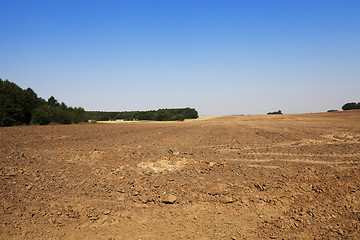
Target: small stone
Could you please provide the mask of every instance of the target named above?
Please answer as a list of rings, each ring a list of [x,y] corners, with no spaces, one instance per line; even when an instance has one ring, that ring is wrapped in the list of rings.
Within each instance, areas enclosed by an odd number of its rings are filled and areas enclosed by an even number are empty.
[[[236,201],[231,197],[227,196],[226,196],[220,200],[222,201],[220,202],[227,204],[228,203],[232,203]]]
[[[139,194],[138,190],[137,192],[136,190],[133,194],[133,196],[138,196]]]
[[[210,162],[209,165],[210,168],[214,167],[216,164],[216,162]]]
[[[176,202],[177,198],[175,195],[169,194],[164,195],[162,198],[161,197],[163,203],[170,204],[172,204]]]
[[[91,221],[95,221],[99,219],[99,216],[95,215],[91,215],[88,217]]]
[[[140,195],[139,198],[140,201],[145,204],[145,203],[149,202],[149,198],[148,197],[144,195]]]
[[[344,231],[340,228],[340,230],[339,228],[337,232],[339,233],[337,234],[344,235]]]
[[[15,170],[9,172],[5,175],[10,176],[16,176],[16,174]]]
[[[266,186],[264,185],[254,184],[255,187],[260,191],[265,191],[266,190]]]

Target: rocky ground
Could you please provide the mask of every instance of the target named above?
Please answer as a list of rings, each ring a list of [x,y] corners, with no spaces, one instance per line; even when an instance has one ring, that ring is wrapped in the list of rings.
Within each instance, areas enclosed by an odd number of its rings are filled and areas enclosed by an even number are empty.
[[[169,122],[154,122],[13,127],[0,129],[0,239],[229,239],[360,239],[360,110],[334,113],[268,116],[226,116],[201,121]]]

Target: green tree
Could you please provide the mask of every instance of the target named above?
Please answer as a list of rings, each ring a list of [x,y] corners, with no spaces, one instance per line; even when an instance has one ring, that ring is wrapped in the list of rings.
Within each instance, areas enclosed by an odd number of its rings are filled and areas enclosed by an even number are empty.
[[[23,106],[25,104],[25,100],[24,91],[19,87],[15,84],[7,80],[4,81],[0,78],[0,126],[11,126],[23,124],[25,123],[24,109]]]
[[[184,121],[185,119],[185,118],[182,114],[179,114],[172,116],[170,120],[173,121]]]
[[[82,108],[75,108],[67,107],[65,103],[60,103],[52,96],[46,101],[43,99],[38,97],[36,93],[30,88],[24,90],[14,83],[7,80],[4,81],[0,78],[0,126],[10,126],[26,124],[38,124],[43,125],[51,123],[60,123],[64,124],[84,122],[88,120],[87,112]]]
[[[277,110],[279,111],[271,112],[267,113],[268,115],[275,114],[283,114],[281,110]]]
[[[29,124],[30,123],[32,114],[36,108],[42,104],[36,93],[30,88],[29,88],[25,90],[25,100],[23,105],[23,109],[24,119],[25,124]]]
[[[354,103],[356,102],[350,102],[352,103],[346,103],[345,106],[344,104],[342,108],[345,112],[345,110],[351,110],[356,109],[358,108],[358,104]]]
[[[60,105],[56,99],[52,96],[48,99],[47,103],[49,103],[47,104],[53,107],[55,107],[60,106]]]
[[[33,114],[32,115],[31,120],[31,124],[40,125],[46,125],[50,123],[51,123],[53,116],[53,109],[51,106],[47,105],[44,104],[35,109]]]

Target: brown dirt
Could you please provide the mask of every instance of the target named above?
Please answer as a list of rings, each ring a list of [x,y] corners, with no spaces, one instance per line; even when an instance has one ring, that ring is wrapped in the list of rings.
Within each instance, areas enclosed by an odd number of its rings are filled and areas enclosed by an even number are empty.
[[[13,127],[0,129],[0,239],[237,239],[360,239],[360,110],[334,113],[269,116],[229,116],[200,121],[178,122],[151,122],[131,124],[97,124]]]

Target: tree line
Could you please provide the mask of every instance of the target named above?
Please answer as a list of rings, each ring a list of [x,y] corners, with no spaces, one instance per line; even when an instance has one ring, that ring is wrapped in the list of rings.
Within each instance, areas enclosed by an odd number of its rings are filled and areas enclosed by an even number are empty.
[[[97,121],[104,121],[122,119],[126,121],[141,120],[164,121],[182,121],[186,119],[194,119],[198,118],[198,112],[193,108],[186,108],[162,109],[146,111],[134,111],[114,112],[92,111],[87,112],[90,118]]]
[[[346,103],[342,106],[342,110],[346,111],[347,110],[351,110],[360,109],[360,101],[359,103],[351,102],[350,103]],[[339,110],[337,110],[329,110],[326,112],[335,112]]]
[[[349,110],[360,109],[360,101],[359,103],[351,102],[352,103],[347,103],[343,105],[342,109],[345,110]]]
[[[69,107],[63,102],[59,103],[57,99],[52,96],[47,100],[37,96],[37,95],[31,88],[23,89],[16,84],[7,80],[2,80],[0,77],[0,126],[32,125],[45,125],[53,123],[66,124],[86,122],[90,119],[101,121],[121,119],[128,120],[142,120],[165,121],[182,121],[185,119],[191,119],[198,118],[198,112],[192,108],[163,109],[147,111],[104,112],[100,111],[86,111],[81,107]]]
[[[47,101],[42,98],[38,97],[36,93],[31,88],[23,89],[16,84],[7,80],[0,79],[0,126],[6,126],[27,125],[31,124],[38,125],[46,125],[52,123],[68,124],[75,123],[86,122],[88,118],[86,111],[80,107],[76,108],[69,107],[64,103],[59,103],[52,95]]]

